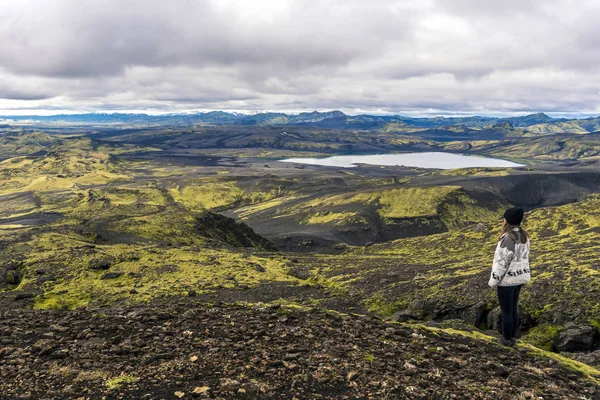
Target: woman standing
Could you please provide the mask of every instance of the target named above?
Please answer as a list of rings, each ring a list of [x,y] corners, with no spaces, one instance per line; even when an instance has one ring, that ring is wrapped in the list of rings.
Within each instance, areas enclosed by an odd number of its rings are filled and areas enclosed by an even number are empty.
[[[520,225],[523,219],[524,213],[521,208],[509,208],[504,214],[504,220],[495,253],[489,285],[491,288],[497,287],[497,293],[502,315],[502,335],[501,344],[509,346],[513,346],[517,343],[515,338],[519,322],[517,311],[519,296],[522,285],[530,281],[529,253],[530,245],[528,234]]]

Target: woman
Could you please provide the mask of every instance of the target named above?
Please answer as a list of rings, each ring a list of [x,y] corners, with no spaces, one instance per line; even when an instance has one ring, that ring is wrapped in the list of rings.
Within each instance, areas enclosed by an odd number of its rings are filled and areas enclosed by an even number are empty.
[[[519,296],[522,285],[530,281],[529,253],[530,243],[527,232],[520,227],[524,214],[523,210],[519,208],[509,208],[504,214],[504,221],[495,253],[489,285],[491,288],[497,287],[497,294],[502,313],[502,335],[501,344],[508,346],[515,346],[516,342],[515,336],[519,323],[517,308]]]

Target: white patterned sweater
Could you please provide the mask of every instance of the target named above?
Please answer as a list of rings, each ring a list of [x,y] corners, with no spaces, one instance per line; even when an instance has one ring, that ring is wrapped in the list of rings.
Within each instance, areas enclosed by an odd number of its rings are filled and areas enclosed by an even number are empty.
[[[526,243],[521,243],[520,239],[521,233],[519,228],[512,228],[517,237],[516,241],[512,234],[507,233],[503,235],[497,245],[494,257],[490,279],[488,284],[491,288],[498,286],[515,286],[527,283],[531,278],[530,273],[529,258],[530,242],[528,239]]]

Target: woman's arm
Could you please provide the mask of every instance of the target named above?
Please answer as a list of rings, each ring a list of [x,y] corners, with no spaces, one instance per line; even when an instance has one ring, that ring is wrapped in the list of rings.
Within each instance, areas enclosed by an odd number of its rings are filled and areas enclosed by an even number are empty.
[[[490,279],[488,284],[491,288],[496,287],[501,282],[507,271],[514,256],[515,246],[515,241],[508,233],[501,238],[496,249],[494,257]]]

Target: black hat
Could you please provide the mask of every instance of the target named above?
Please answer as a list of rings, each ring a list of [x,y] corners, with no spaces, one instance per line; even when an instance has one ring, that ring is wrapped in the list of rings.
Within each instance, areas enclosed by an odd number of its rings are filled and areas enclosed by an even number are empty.
[[[505,211],[504,215],[504,219],[511,225],[516,226],[520,225],[522,221],[524,216],[524,211],[520,208],[514,207]]]

